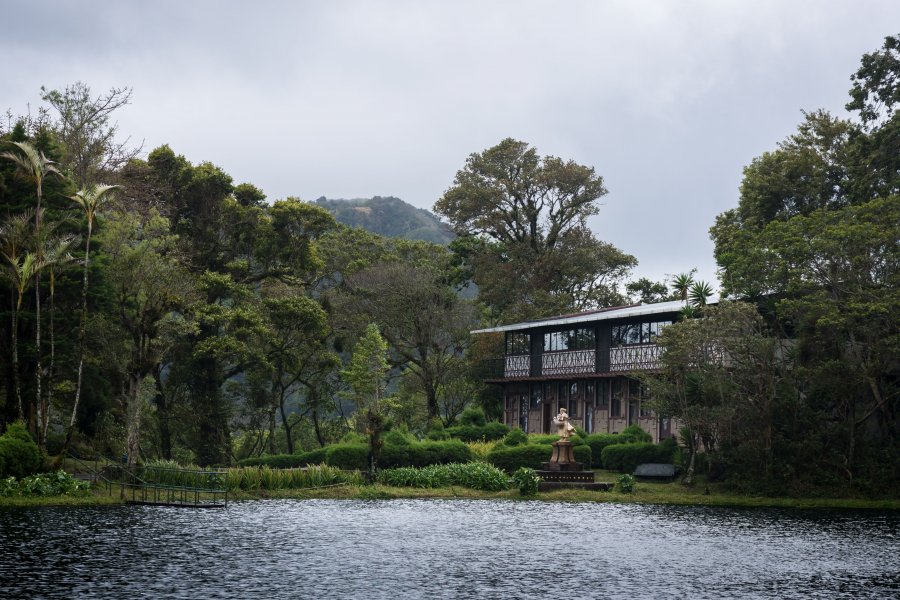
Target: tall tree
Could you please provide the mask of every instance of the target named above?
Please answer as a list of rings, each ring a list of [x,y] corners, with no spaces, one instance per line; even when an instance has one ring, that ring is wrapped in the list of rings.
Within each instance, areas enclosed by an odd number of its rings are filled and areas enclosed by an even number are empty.
[[[91,243],[94,223],[99,210],[118,186],[99,185],[86,189],[82,189],[70,198],[84,213],[87,231],[85,238],[85,249],[81,299],[81,313],[79,325],[78,342],[79,353],[74,401],[62,453],[64,455],[70,444],[75,425],[82,390],[84,361],[85,357],[85,338],[88,314],[88,295]]]
[[[118,128],[117,124],[111,121],[115,112],[128,104],[132,96],[132,89],[125,87],[119,88],[113,87],[107,93],[94,96],[89,87],[81,82],[77,82],[60,90],[41,88],[42,99],[50,104],[58,113],[58,120],[54,125],[55,133],[64,150],[62,165],[70,174],[79,188],[86,188],[97,182],[98,177],[108,176],[122,167],[139,153],[140,148],[128,148],[129,139],[121,142],[116,139]]]
[[[60,172],[41,150],[26,142],[11,142],[17,149],[0,153],[0,157],[13,161],[16,165],[18,172],[35,186],[36,196],[36,205],[34,213],[34,236],[37,241],[41,239],[42,202],[44,181],[47,177],[52,175],[61,176]],[[36,421],[36,410],[42,399],[42,384],[43,372],[41,358],[42,354],[41,337],[41,283],[40,272],[42,267],[37,267],[34,272],[35,282],[35,339],[37,363],[35,375],[36,385],[36,392],[34,406],[35,410],[29,411],[28,419],[30,428],[35,437],[39,438]],[[38,242],[35,265],[43,265],[42,245]]]
[[[525,318],[554,312],[622,302],[616,290],[618,283],[637,262],[634,258],[595,238],[587,226],[587,218],[599,212],[599,199],[608,192],[593,168],[550,156],[542,157],[524,142],[506,138],[496,146],[469,156],[463,169],[457,172],[453,186],[435,203],[435,211],[448,219],[459,238],[451,245],[463,269],[460,276],[478,283],[482,299],[502,318]]]
[[[367,326],[364,334],[354,348],[348,368],[342,371],[342,376],[352,390],[353,398],[357,405],[357,416],[364,418],[364,429],[369,438],[370,456],[370,476],[374,476],[377,469],[380,452],[383,443],[380,437],[384,427],[383,402],[389,365],[386,358],[388,347],[386,342],[381,336],[377,325],[372,323]]]

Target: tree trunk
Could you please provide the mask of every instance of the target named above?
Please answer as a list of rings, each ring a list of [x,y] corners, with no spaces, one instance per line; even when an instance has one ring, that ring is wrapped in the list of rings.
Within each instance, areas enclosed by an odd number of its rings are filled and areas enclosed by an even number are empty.
[[[269,423],[268,440],[269,454],[276,455],[275,442],[275,411],[277,410],[273,406],[269,411]]]
[[[90,220],[88,222],[88,234],[86,240],[85,261],[83,275],[82,298],[82,310],[79,329],[79,360],[77,372],[76,389],[74,402],[71,416],[62,453],[65,454],[69,447],[75,426],[77,413],[81,395],[82,387],[85,350],[86,323],[88,310],[87,301],[90,247],[92,234],[92,226]]]
[[[19,304],[13,312],[12,319],[12,357],[13,379],[17,403],[18,417],[19,420],[24,420],[25,416],[21,393],[21,386],[19,378],[18,343],[18,337],[17,333],[18,325],[18,316],[21,300]]]
[[[286,435],[287,450],[288,454],[294,454],[294,444],[292,438],[292,426],[289,424],[288,417],[285,412],[285,404],[283,390],[280,397],[280,413],[284,430]]]
[[[311,416],[317,441],[320,445],[320,447],[325,447],[325,443],[323,437],[319,420],[318,416],[318,412],[317,408],[313,408],[311,412]]]
[[[127,454],[127,464],[131,466],[135,465],[139,459],[140,443],[141,409],[141,402],[140,393],[141,379],[139,375],[135,374],[129,374],[126,393],[126,440],[125,451]]]
[[[164,460],[172,460],[171,434],[169,424],[170,416],[170,408],[167,397],[166,397],[161,379],[161,366],[158,362],[154,367],[153,374],[156,394],[155,395],[154,402],[157,408],[157,412],[159,424],[160,446],[160,452]]]
[[[40,419],[40,412],[42,396],[42,381],[43,377],[41,355],[41,324],[40,273],[35,278],[36,318],[36,331],[35,335],[36,351],[36,369],[35,373],[36,381],[36,389],[34,407],[29,416],[29,426],[38,444],[42,444],[38,423]]]

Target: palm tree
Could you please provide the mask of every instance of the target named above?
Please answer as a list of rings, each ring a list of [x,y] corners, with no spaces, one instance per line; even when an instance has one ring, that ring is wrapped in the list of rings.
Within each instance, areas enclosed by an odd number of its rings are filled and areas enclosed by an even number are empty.
[[[65,267],[74,261],[74,257],[70,253],[73,247],[78,241],[78,236],[72,235],[58,236],[52,234],[60,222],[56,222],[44,230],[44,239],[39,240],[40,253],[43,257],[42,267],[47,269],[49,273],[49,286],[50,318],[49,322],[50,344],[50,363],[47,375],[48,383],[46,397],[39,398],[38,409],[38,443],[43,447],[46,441],[47,430],[49,425],[49,415],[52,402],[53,381],[55,365],[55,330],[54,326],[55,304],[55,282],[57,270]]]
[[[18,316],[21,306],[22,297],[30,279],[31,265],[24,266],[23,259],[30,236],[30,225],[33,218],[33,211],[27,210],[22,213],[9,218],[5,224],[0,227],[0,270],[0,276],[9,281],[16,287],[19,293],[17,302],[12,313],[12,342],[13,378],[18,407],[18,419],[24,419],[24,411],[21,396],[18,362]],[[23,269],[30,275],[22,281]]]
[[[691,286],[694,283],[693,276],[697,269],[693,269],[686,273],[681,273],[674,276],[671,285],[673,291],[678,295],[679,299],[686,302],[688,299],[688,293]]]
[[[39,268],[38,256],[30,251],[23,255],[13,256],[3,254],[4,262],[2,272],[3,276],[12,283],[16,290],[17,296],[12,319],[12,350],[13,376],[19,419],[24,419],[25,415],[21,395],[21,387],[19,379],[18,352],[18,316],[21,309],[24,293]]]
[[[688,296],[689,297],[690,305],[695,308],[701,308],[706,306],[708,300],[713,294],[713,290],[710,284],[705,281],[697,281],[691,285]]]
[[[41,207],[43,184],[46,177],[53,174],[62,177],[58,169],[54,166],[54,162],[47,159],[43,152],[26,142],[11,142],[19,150],[0,153],[0,157],[13,161],[22,176],[34,183],[36,190],[35,233],[36,239],[40,239],[41,220],[42,212]],[[36,377],[36,404],[40,405],[42,376],[41,355],[41,312],[40,289],[40,276],[39,269],[34,272],[35,282],[36,314],[36,344],[37,354]],[[40,264],[43,260],[39,244],[35,263]],[[32,431],[36,432],[35,424],[29,419]]]
[[[117,189],[117,186],[102,184],[78,191],[75,195],[70,197],[84,212],[87,222],[87,230],[83,276],[82,299],[82,310],[79,331],[79,362],[78,366],[75,399],[63,449],[61,454],[65,454],[69,446],[74,429],[82,387],[83,367],[85,352],[85,341],[88,306],[87,300],[89,280],[90,247],[92,236],[93,223],[99,210],[112,190]]]

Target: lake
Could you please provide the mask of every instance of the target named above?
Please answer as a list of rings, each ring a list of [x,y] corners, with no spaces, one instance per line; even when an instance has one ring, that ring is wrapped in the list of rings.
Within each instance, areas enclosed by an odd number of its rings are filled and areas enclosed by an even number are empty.
[[[227,509],[207,510],[131,506],[14,508],[0,509],[0,598],[386,598],[797,598],[900,598],[900,513],[884,512],[678,507],[603,503],[591,504],[473,500],[273,500],[231,503]]]

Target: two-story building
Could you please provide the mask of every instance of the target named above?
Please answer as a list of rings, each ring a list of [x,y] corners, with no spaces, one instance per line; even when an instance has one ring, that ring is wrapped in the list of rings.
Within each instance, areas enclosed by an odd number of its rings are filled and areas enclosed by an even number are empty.
[[[531,433],[551,433],[552,420],[561,408],[566,408],[573,423],[589,433],[619,433],[629,425],[638,424],[658,441],[677,434],[670,418],[656,415],[648,406],[645,388],[632,374],[660,368],[660,348],[655,342],[659,333],[676,319],[686,303],[680,301],[609,308],[478,330],[472,334],[505,334],[504,356],[487,361],[485,381],[502,386],[504,402],[504,423]]]

